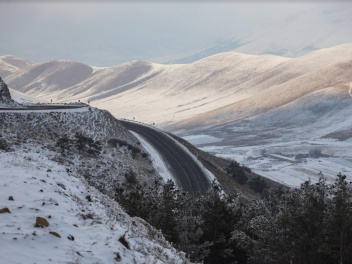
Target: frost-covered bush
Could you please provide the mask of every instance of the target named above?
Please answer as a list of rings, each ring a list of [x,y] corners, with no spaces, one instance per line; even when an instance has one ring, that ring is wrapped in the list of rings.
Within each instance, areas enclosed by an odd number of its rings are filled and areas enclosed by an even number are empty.
[[[7,151],[9,151],[10,150],[10,146],[6,140],[2,138],[0,138],[0,150]]]

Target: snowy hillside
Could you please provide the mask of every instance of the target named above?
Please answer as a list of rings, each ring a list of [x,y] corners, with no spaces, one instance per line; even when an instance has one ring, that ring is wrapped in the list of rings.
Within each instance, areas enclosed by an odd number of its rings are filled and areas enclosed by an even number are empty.
[[[50,153],[44,152],[40,153],[32,152],[25,153],[16,151],[7,153],[0,152],[0,176],[1,180],[0,189],[0,220],[1,234],[0,238],[2,263],[105,263],[187,263],[183,255],[177,252],[164,239],[161,234],[139,218],[131,218],[122,210],[118,204],[89,185],[79,174],[68,172],[67,168],[45,157]]]
[[[0,201],[0,227],[2,231],[0,238],[0,254],[4,263],[22,263],[30,261],[36,263],[188,263],[184,253],[176,251],[163,237],[161,233],[139,218],[130,218],[114,200],[117,186],[127,188],[130,176],[134,175],[134,181],[146,186],[150,183],[163,180],[153,167],[152,162],[139,141],[130,133],[108,112],[88,107],[72,109],[32,111],[28,110],[0,110]]]
[[[337,93],[342,90],[345,90],[344,98],[350,98],[348,91],[351,80],[351,71],[352,45],[344,45],[333,48],[320,50],[299,58],[288,61],[262,74],[257,74],[246,83],[241,83],[241,86],[246,84],[246,89],[250,89],[255,92],[249,97],[237,102],[232,103],[211,111],[183,121],[184,124],[190,123],[193,127],[198,127],[204,124],[220,124],[253,116],[287,104],[295,101],[317,91],[321,91],[328,88],[335,87]]]
[[[130,133],[115,119],[107,112],[95,109],[90,111],[86,108],[79,111],[44,112],[0,113],[0,124],[2,139],[10,149],[15,148],[19,146],[22,152],[33,151],[40,153],[42,149],[54,151],[47,157],[66,166],[72,171],[84,176],[89,182],[106,194],[113,196],[114,184],[125,184],[125,174],[133,171],[139,181],[147,183],[159,178],[147,156],[142,155],[145,151],[135,137]],[[79,138],[85,142],[85,146],[78,142]],[[63,141],[62,148],[57,145]],[[105,184],[108,182],[112,184]]]
[[[5,78],[11,88],[43,99],[66,102],[71,101],[90,101],[91,105],[108,110],[117,117],[133,118],[148,123],[155,122],[158,126],[181,127],[211,125],[232,121],[252,116],[284,105],[322,89],[333,87],[347,87],[350,81],[350,61],[352,54],[352,44],[346,44],[331,48],[322,49],[295,59],[269,55],[251,55],[234,52],[228,52],[214,55],[190,64],[182,65],[162,65],[136,61],[108,68],[97,68],[73,62],[59,61],[32,64],[17,70]]]
[[[31,62],[22,58],[11,55],[7,55],[5,56],[0,56],[0,75],[1,77],[5,77],[10,74],[14,72],[20,68],[24,67],[31,64]]]
[[[12,98],[15,101],[21,104],[39,103],[38,102],[44,103],[47,101],[45,100],[39,99],[37,98],[26,94],[10,88],[9,90]]]

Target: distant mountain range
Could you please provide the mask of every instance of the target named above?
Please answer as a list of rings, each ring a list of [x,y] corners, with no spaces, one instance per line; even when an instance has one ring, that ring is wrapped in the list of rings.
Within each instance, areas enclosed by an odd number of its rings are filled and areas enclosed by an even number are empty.
[[[339,3],[334,6],[332,5],[322,5],[318,8],[308,8],[295,13],[294,10],[290,16],[282,16],[278,15],[274,21],[269,20],[248,30],[237,33],[224,39],[198,50],[169,59],[159,60],[160,61],[166,61],[173,64],[178,63],[191,63],[203,58],[222,52],[234,51],[242,53],[259,55],[268,54],[295,58],[319,49],[336,46],[345,43],[352,43],[352,35],[347,33],[351,27],[350,6]],[[261,12],[258,12],[259,17]]]
[[[52,61],[40,63],[34,63],[12,56],[0,56],[0,72],[10,88],[34,97],[57,102],[75,101],[79,100],[109,111],[117,117],[130,118],[149,123],[154,123],[165,128],[182,133],[223,125],[246,120],[262,120],[255,123],[261,126],[272,124],[288,125],[292,123],[299,124],[317,124],[328,123],[338,119],[344,119],[352,113],[351,98],[348,92],[352,77],[352,43],[318,50],[297,58],[292,58],[270,55],[250,55],[233,52],[220,53],[189,64],[162,65],[140,61],[134,61],[111,67],[99,68],[71,61]],[[338,130],[349,130],[349,124],[345,122],[342,126],[330,126],[320,137]]]

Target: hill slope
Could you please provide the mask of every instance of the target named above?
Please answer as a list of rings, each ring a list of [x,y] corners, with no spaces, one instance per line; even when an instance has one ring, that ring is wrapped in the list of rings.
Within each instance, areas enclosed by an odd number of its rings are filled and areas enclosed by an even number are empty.
[[[183,253],[175,250],[163,237],[161,233],[139,218],[130,218],[114,200],[117,185],[125,187],[129,184],[126,175],[135,174],[135,180],[144,185],[161,180],[153,168],[151,162],[138,141],[114,118],[108,112],[86,107],[62,111],[24,111],[8,110],[0,112],[0,163],[1,171],[0,198],[2,202],[0,208],[0,227],[2,231],[0,253],[5,263],[22,263],[30,261],[38,263],[47,263],[52,261],[56,263],[143,263],[147,262],[160,263],[189,263]]]
[[[245,118],[286,105],[317,91],[332,87],[348,87],[350,80],[350,67],[352,52],[352,44],[347,44],[319,50],[295,59],[269,55],[251,55],[234,52],[220,53],[187,65],[162,65],[136,61],[108,68],[96,68],[74,62],[58,61],[31,64],[18,69],[6,77],[10,88],[49,100],[62,101],[90,101],[93,106],[109,110],[113,115],[128,118],[134,118],[147,123],[154,122],[162,126],[166,126],[170,129],[196,127],[220,124]]]
[[[117,203],[87,184],[83,178],[75,173],[67,172],[66,167],[52,161],[41,154],[31,152],[23,153],[17,152],[0,153],[0,165],[2,169],[0,173],[1,181],[0,189],[1,209],[7,208],[8,213],[0,213],[0,226],[2,233],[0,240],[1,246],[0,251],[3,263],[50,263],[144,263],[148,261],[155,263],[188,263],[182,253],[178,253],[161,235],[141,219],[129,217],[120,207]],[[37,221],[38,216],[48,221],[48,226],[42,225],[43,220]],[[156,235],[151,235],[153,231]]]

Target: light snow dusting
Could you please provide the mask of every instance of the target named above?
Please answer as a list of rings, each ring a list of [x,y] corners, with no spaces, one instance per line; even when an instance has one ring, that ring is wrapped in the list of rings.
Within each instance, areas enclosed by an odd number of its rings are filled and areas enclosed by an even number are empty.
[[[116,187],[126,185],[125,173],[131,171],[135,173],[139,182],[143,185],[160,177],[153,172],[150,159],[144,156],[138,141],[115,119],[107,111],[84,108],[43,111],[4,111],[0,113],[0,230],[0,249],[1,263],[17,264],[28,263],[128,263],[189,263],[184,253],[176,251],[160,232],[141,219],[129,217],[114,199]],[[97,154],[90,154],[86,151],[78,150],[75,139],[76,133],[83,135],[100,146],[102,150]],[[66,136],[70,143],[65,149],[60,149],[57,143]],[[132,152],[131,148],[140,150],[137,154]]]
[[[174,180],[172,181],[177,182],[172,176],[172,174],[166,163],[162,157],[159,153],[145,138],[138,134],[132,131],[130,131],[141,143],[145,150],[150,154],[153,164],[154,167],[159,174],[163,179],[166,183],[169,180]]]
[[[44,154],[11,152],[13,153],[0,153],[0,176],[1,180],[0,189],[1,211],[7,208],[5,213],[0,213],[0,227],[1,231],[0,240],[1,263],[74,263],[184,263],[184,257],[175,251],[162,237],[160,233],[153,231],[155,234],[151,238],[152,228],[143,221],[137,218],[131,218],[120,209],[119,205],[90,186],[79,176],[66,171],[65,167],[47,159]],[[46,218],[48,226],[36,223],[37,217]],[[122,238],[127,244],[122,243]]]

